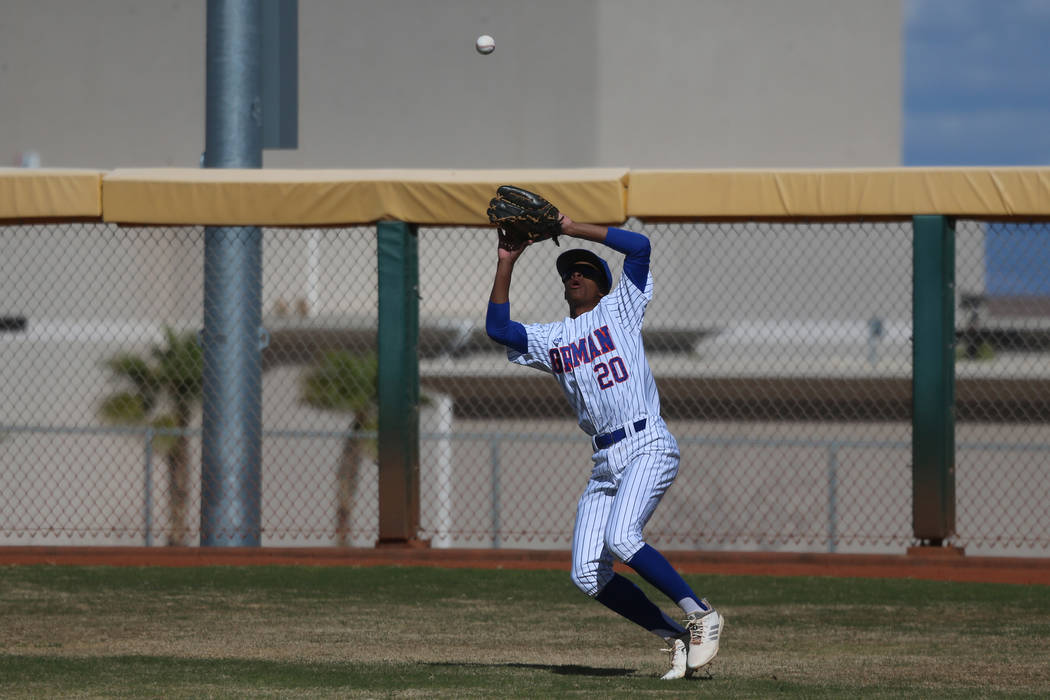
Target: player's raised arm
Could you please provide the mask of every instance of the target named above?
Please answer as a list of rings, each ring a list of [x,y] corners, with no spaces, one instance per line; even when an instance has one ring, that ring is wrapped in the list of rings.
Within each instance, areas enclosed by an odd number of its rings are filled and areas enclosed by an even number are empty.
[[[509,250],[502,247],[498,248],[497,268],[489,301],[493,303],[509,303],[509,292],[514,266],[517,260],[524,251],[525,246],[515,250]]]
[[[508,250],[502,247],[498,248],[497,267],[490,296],[486,317],[486,331],[490,338],[519,352],[526,352],[527,338],[524,327],[519,323],[511,321],[509,315],[509,292],[514,266],[527,244],[516,250]]]
[[[574,221],[565,214],[561,214],[560,220],[562,232],[566,235],[578,238],[604,243],[609,229],[607,227],[584,223]]]
[[[599,242],[624,254],[624,274],[639,290],[644,290],[649,269],[651,248],[650,240],[642,234],[622,229],[575,222],[563,214],[561,220],[563,234],[579,238]]]

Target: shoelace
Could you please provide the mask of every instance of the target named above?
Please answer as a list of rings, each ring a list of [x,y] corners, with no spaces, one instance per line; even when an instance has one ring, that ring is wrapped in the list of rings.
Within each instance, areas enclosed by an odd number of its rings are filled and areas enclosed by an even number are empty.
[[[704,622],[704,618],[692,620],[687,622],[686,626],[690,633],[691,642],[700,643],[707,641],[715,641],[718,637],[720,626],[720,622],[713,625],[709,626]]]
[[[672,661],[677,650],[675,643],[671,641],[670,648],[661,649],[662,652],[668,653]],[[682,650],[685,651],[685,649]]]

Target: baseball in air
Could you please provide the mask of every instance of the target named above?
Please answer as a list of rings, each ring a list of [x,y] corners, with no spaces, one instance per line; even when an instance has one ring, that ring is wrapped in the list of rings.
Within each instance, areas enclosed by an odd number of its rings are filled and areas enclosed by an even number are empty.
[[[478,53],[484,55],[490,54],[494,51],[495,45],[493,37],[487,34],[479,36],[476,40],[475,47]]]

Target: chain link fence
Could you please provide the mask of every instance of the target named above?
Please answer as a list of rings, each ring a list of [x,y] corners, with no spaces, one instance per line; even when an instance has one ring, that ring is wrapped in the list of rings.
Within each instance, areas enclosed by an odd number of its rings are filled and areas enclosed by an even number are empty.
[[[668,549],[899,552],[911,544],[912,231],[910,222],[649,224],[631,220],[626,226],[651,237],[656,294],[647,312],[645,338],[667,421],[682,447],[681,473],[646,530],[654,545]],[[204,228],[139,228],[93,223],[0,226],[0,383],[0,544],[197,544],[201,532],[201,352]],[[485,308],[495,266],[494,238],[488,229],[423,228],[419,229],[421,533],[434,546],[569,548],[575,503],[590,473],[590,448],[551,378],[511,364],[484,332]],[[378,288],[375,227],[264,229],[262,508],[264,546],[374,545],[378,532],[375,387]],[[1047,236],[1044,227],[960,221],[956,225],[957,347],[956,479],[958,543],[970,553],[1045,555],[1050,542],[1049,388],[1050,306],[1045,289],[990,285],[990,261],[1011,245],[1019,264],[1047,264],[1015,250]],[[564,249],[546,245],[529,249],[517,266],[510,299],[514,320],[551,321],[567,313],[553,259]],[[619,279],[619,255],[595,246]]]

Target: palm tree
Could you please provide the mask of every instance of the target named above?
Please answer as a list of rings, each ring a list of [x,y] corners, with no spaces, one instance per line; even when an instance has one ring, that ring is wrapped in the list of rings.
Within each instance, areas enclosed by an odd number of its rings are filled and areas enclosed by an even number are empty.
[[[128,425],[148,425],[160,429],[177,429],[177,433],[160,435],[154,438],[153,448],[167,463],[170,526],[169,546],[183,546],[187,544],[188,530],[186,524],[189,497],[190,463],[189,440],[186,433],[202,394],[203,356],[196,335],[191,332],[179,334],[169,327],[164,327],[164,344],[152,346],[147,357],[129,353],[119,353],[105,362],[113,377],[124,385],[123,389],[104,398],[100,410],[101,417],[107,422]]]
[[[350,520],[359,465],[365,454],[374,453],[375,441],[361,437],[359,432],[376,430],[377,424],[377,379],[378,365],[375,353],[353,353],[341,350],[326,352],[303,377],[301,387],[301,399],[305,404],[321,410],[342,412],[351,414],[349,434],[344,442],[337,473],[337,505],[335,529],[339,546],[347,546],[350,528]]]

